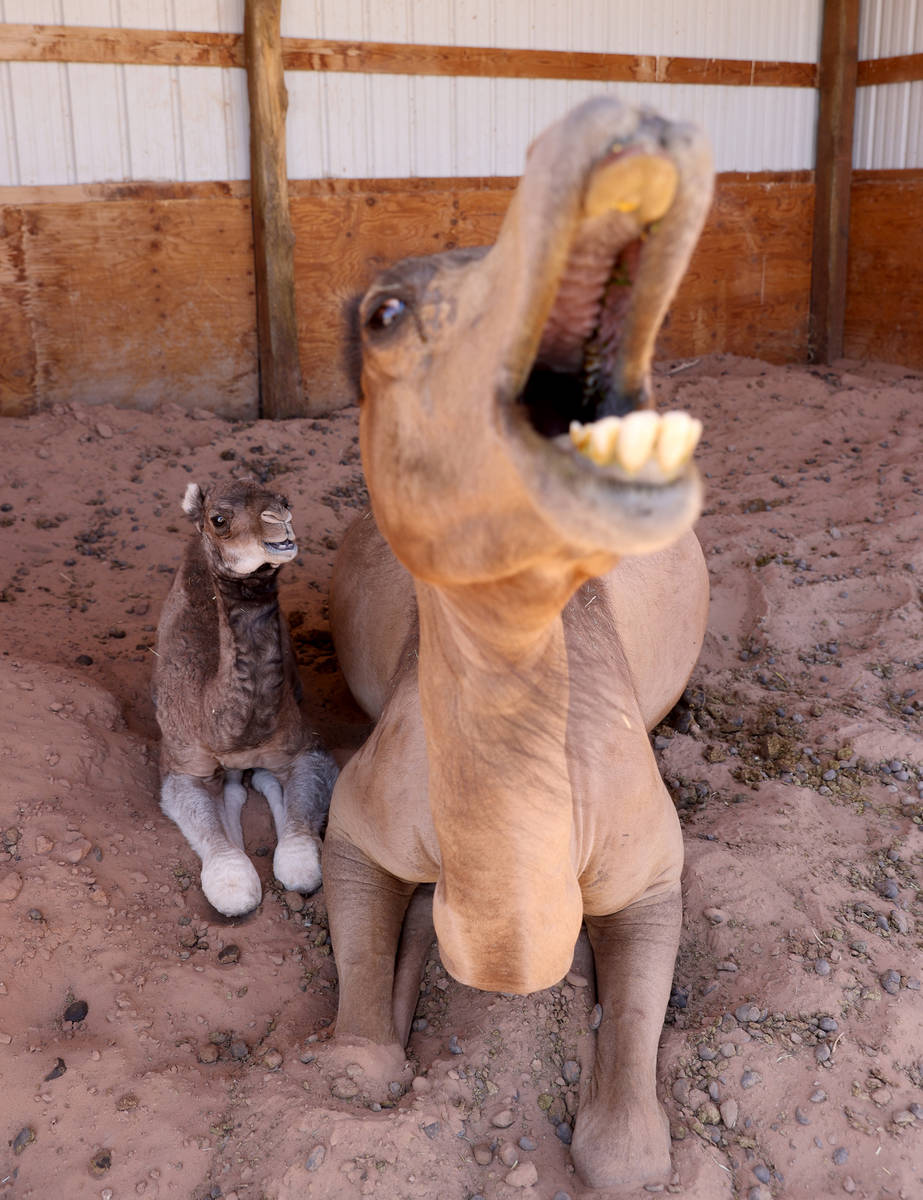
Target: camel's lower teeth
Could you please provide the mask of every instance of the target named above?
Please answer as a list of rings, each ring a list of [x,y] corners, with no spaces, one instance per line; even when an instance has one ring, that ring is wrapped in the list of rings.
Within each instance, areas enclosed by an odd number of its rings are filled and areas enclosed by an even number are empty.
[[[614,467],[641,481],[650,477],[650,483],[674,479],[691,458],[702,432],[702,422],[684,412],[670,412],[662,416],[650,410],[632,412],[624,418],[606,417],[586,425],[572,421],[569,432],[570,441],[579,452],[601,467]]]

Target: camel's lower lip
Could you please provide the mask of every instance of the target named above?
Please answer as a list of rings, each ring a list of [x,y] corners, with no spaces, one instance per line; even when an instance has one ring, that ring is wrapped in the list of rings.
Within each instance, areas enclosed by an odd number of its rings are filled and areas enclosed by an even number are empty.
[[[264,542],[264,546],[267,551],[272,554],[283,554],[287,555],[294,554],[298,548],[296,544],[292,539],[279,542]]]

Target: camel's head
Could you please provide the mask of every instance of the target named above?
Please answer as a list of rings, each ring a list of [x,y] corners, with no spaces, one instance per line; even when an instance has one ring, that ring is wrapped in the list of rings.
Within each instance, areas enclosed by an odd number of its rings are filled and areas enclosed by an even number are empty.
[[[285,498],[254,482],[233,480],[203,489],[196,483],[189,483],[183,496],[182,508],[196,522],[211,570],[216,574],[231,579],[245,578],[267,568],[272,571],[296,556],[297,548],[292,527],[292,516]]]
[[[603,97],[582,104],[539,137],[530,149],[525,170],[494,247],[408,260],[383,273],[365,294],[359,312],[363,359],[362,454],[377,521],[398,555],[414,574],[438,584],[492,579],[553,558],[600,572],[617,556],[662,548],[688,529],[700,511],[700,482],[691,460],[701,425],[685,413],[658,415],[651,409],[650,368],[654,340],[693,250],[710,202],[713,178],[709,150],[699,131]]]

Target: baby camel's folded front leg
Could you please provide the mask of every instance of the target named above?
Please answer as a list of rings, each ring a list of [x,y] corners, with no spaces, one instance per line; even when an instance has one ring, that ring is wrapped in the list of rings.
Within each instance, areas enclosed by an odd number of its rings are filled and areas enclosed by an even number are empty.
[[[276,773],[263,769],[254,770],[251,785],[268,800],[276,829],[277,843],[273,863],[275,878],[288,890],[306,893],[314,892],[321,884],[320,837],[325,821],[337,769],[332,759],[324,751],[303,752],[283,771]]]
[[[251,911],[260,903],[262,891],[258,874],[244,851],[240,820],[240,811],[246,799],[246,790],[240,781],[240,772],[233,771],[228,773],[222,792],[221,777],[206,780],[194,776],[171,773],[164,778],[161,791],[161,808],[177,825],[201,860],[201,885],[206,898],[218,911],[227,916],[239,916]]]

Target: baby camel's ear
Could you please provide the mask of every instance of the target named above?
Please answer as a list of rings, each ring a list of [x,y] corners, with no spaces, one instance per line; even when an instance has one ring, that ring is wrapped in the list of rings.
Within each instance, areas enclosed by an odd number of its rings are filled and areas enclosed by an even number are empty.
[[[198,483],[190,482],[187,486],[182,499],[182,507],[185,513],[195,521],[201,520],[204,509],[204,494]]]

